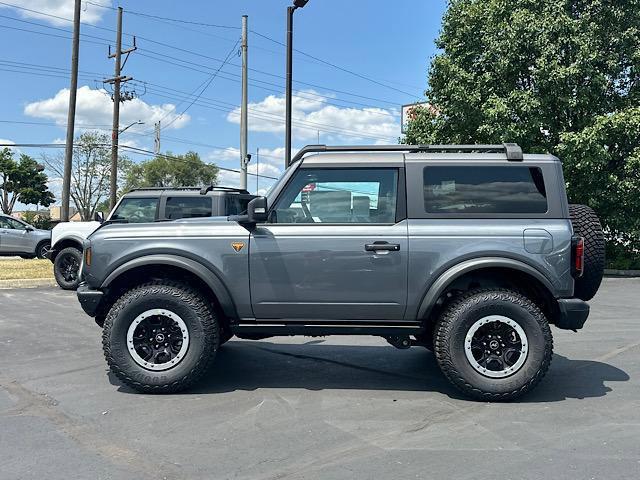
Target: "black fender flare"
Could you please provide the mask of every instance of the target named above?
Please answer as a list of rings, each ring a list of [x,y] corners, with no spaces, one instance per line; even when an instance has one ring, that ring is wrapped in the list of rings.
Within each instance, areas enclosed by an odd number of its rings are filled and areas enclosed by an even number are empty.
[[[58,239],[57,239],[56,243],[51,245],[52,248],[60,249],[59,245],[67,241],[72,241],[77,244],[80,245],[80,249],[82,250],[84,241],[84,239],[78,236],[74,235],[68,235],[70,236],[65,236]]]
[[[449,285],[459,277],[471,271],[486,268],[506,268],[519,271],[528,274],[537,280],[556,297],[554,285],[539,271],[530,265],[521,261],[509,258],[497,257],[482,257],[469,259],[459,263],[449,268],[439,275],[435,281],[431,284],[425,293],[418,309],[418,319],[423,319],[427,317],[438,299]]]
[[[235,305],[231,296],[227,288],[217,274],[203,264],[191,259],[177,255],[167,254],[152,254],[136,258],[126,262],[113,270],[105,279],[101,284],[100,289],[108,288],[111,283],[122,275],[134,268],[153,265],[165,265],[177,267],[187,271],[195,275],[207,285],[215,296],[226,317],[229,318],[236,318],[238,317]]]

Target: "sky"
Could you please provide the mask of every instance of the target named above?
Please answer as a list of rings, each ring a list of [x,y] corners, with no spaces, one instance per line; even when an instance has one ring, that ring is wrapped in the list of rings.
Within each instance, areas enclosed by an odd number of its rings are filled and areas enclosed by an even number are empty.
[[[135,34],[138,49],[130,55],[122,73],[135,79],[122,88],[136,97],[121,105],[120,128],[141,120],[121,135],[121,145],[153,151],[154,122],[161,121],[161,151],[177,154],[192,150],[198,152],[203,160],[231,169],[239,169],[239,106],[241,97],[239,44],[241,15],[248,15],[249,109],[249,152],[253,155],[248,171],[266,176],[256,181],[256,176],[249,175],[249,191],[265,191],[282,172],[284,163],[284,93],[286,10],[290,0],[197,0],[187,1],[153,0],[91,0],[82,2],[76,132],[99,129],[110,135],[112,108],[110,93],[101,80],[113,76],[114,61],[107,58],[109,44],[115,45],[116,7],[123,6],[124,49],[131,45]],[[293,151],[309,143],[342,144],[396,143],[400,133],[400,105],[423,100],[429,63],[436,51],[434,43],[440,28],[446,0],[312,0],[294,16]],[[69,89],[73,0],[4,0],[0,2],[0,41],[4,47],[0,59],[0,90],[3,96],[0,116],[0,143],[64,143]],[[221,170],[219,185],[238,186],[239,174]],[[136,162],[148,159],[151,155],[127,149],[126,155]],[[43,149],[20,147],[20,151],[39,158]],[[60,179],[52,178],[50,189],[58,196]]]

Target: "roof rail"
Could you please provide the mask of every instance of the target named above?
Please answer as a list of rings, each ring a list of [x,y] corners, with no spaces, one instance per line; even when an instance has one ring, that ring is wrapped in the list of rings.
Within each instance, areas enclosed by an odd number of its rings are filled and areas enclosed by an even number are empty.
[[[140,191],[184,191],[195,190],[200,192],[200,194],[204,195],[210,191],[215,190],[234,192],[246,194],[250,193],[246,190],[237,188],[220,186],[209,185],[209,186],[200,187],[196,186],[172,187],[140,187],[129,190],[129,192]]]
[[[201,187],[191,186],[187,186],[185,187],[140,187],[129,190],[129,192],[138,191],[152,191],[173,190],[199,190],[200,188]]]
[[[244,189],[237,188],[231,187],[226,187],[220,186],[211,185],[203,187],[199,190],[201,195],[206,195],[209,191],[218,190],[222,191],[235,192],[243,194],[247,194],[251,193],[248,190]]]
[[[522,149],[515,143],[501,143],[503,144],[483,145],[405,145],[401,144],[395,145],[367,145],[345,146],[309,145],[302,148],[292,159],[291,163],[299,160],[309,153],[340,152],[360,152],[365,151],[388,152],[496,152],[501,152],[506,154],[507,160],[514,161],[523,161]]]

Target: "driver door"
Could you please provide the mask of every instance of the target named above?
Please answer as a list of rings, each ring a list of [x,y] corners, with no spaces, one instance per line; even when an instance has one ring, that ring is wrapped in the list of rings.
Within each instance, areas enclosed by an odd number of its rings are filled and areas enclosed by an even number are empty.
[[[402,320],[405,311],[407,296],[408,238],[407,224],[398,192],[404,193],[404,177],[398,168],[300,168],[270,210],[270,222],[256,226],[250,237],[250,276],[252,303],[255,318],[262,319]]]

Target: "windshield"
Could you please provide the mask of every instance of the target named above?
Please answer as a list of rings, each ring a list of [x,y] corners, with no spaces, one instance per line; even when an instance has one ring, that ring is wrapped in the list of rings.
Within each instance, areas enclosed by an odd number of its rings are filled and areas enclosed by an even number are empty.
[[[138,198],[123,198],[117,207],[112,213],[109,220],[116,220],[125,221],[129,223],[147,223],[154,222],[156,217],[158,198]]]

